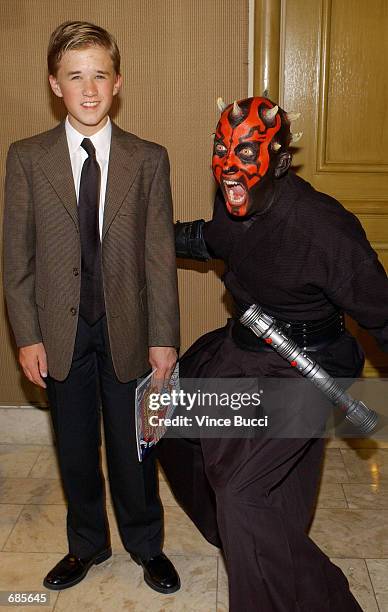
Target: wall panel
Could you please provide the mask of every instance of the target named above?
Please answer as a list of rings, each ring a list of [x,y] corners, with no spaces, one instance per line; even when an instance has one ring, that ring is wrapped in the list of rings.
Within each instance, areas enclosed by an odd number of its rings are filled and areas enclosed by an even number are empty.
[[[281,97],[285,108],[302,112],[302,117],[294,127],[294,131],[304,130],[303,138],[295,149],[294,161],[298,172],[318,189],[335,197],[347,208],[358,216],[372,244],[388,271],[388,121],[386,99],[388,87],[388,5],[386,0],[371,0],[367,3],[356,0],[282,0],[281,59]],[[367,341],[368,358],[365,373],[374,376],[388,373],[388,358],[378,350],[373,342]],[[358,335],[364,338],[364,333],[357,331]]]

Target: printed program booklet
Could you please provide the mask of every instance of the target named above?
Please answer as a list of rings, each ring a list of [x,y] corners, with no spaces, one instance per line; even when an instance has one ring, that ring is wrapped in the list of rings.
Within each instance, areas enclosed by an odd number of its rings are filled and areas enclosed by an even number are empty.
[[[141,462],[164,435],[167,429],[166,425],[151,425],[150,420],[150,416],[156,416],[163,419],[171,417],[175,408],[171,400],[167,406],[161,406],[157,409],[150,409],[150,395],[157,392],[152,383],[152,378],[155,370],[138,382],[135,395],[135,424],[138,459]],[[168,385],[161,390],[160,394],[169,394],[174,390],[179,391],[179,364],[177,362]]]

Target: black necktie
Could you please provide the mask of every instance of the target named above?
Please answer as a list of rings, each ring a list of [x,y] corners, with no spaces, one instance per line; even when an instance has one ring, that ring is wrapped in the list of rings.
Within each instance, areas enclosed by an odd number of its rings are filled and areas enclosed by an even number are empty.
[[[90,139],[85,138],[81,144],[88,156],[83,165],[81,174],[78,206],[80,230],[82,263],[81,280],[80,314],[91,325],[100,319],[105,313],[103,290],[101,260],[101,246],[99,232],[99,214],[100,168],[95,155],[95,149]]]

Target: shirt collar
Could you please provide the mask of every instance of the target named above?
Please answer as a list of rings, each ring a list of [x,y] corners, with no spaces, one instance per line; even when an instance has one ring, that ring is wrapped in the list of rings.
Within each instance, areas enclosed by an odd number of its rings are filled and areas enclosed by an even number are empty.
[[[87,137],[76,130],[70,123],[68,116],[66,117],[65,126],[70,155],[76,152],[84,138],[90,138],[96,150],[98,158],[102,160],[108,160],[110,148],[112,128],[111,121],[109,117],[105,125],[96,133]]]

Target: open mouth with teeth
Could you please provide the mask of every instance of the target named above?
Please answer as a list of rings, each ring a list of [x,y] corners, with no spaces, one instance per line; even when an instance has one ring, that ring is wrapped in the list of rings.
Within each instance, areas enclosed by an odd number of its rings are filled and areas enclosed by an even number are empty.
[[[241,182],[223,179],[223,184],[226,196],[229,204],[232,208],[244,206],[247,203],[248,195],[247,189],[245,187]]]

